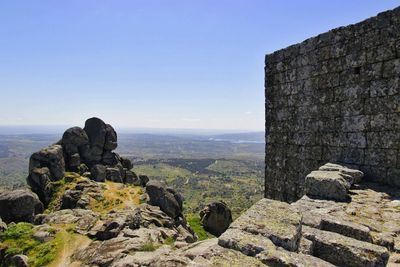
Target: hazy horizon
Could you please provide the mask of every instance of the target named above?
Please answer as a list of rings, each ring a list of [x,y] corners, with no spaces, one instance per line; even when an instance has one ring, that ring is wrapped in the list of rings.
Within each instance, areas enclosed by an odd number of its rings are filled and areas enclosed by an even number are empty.
[[[264,133],[264,130],[250,129],[205,129],[183,128],[157,128],[123,127],[114,127],[119,134],[155,134],[166,135],[170,134],[205,135],[232,134],[259,133]],[[71,127],[78,126],[83,128],[85,126],[83,125],[0,125],[0,135],[13,135],[36,134],[61,134],[67,129]]]
[[[218,1],[136,0],[97,1],[91,0],[52,1],[48,0],[38,1],[15,0],[0,2],[0,59],[0,83],[2,103],[0,107],[0,125],[82,125],[87,117],[99,117],[116,128],[207,129],[244,131],[250,129],[264,131],[264,55],[302,41],[308,38],[337,27],[355,23],[397,6],[400,2],[392,0],[382,1],[367,0],[339,1],[326,1],[312,0],[302,1],[222,0]]]

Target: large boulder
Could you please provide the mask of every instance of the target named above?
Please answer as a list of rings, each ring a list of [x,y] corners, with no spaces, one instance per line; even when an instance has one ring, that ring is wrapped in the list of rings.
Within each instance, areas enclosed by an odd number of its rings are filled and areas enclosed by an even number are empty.
[[[129,159],[122,157],[120,157],[122,166],[127,169],[130,170],[133,168],[133,164],[132,163]]]
[[[106,168],[106,179],[110,181],[121,183],[123,183],[123,177],[122,177],[120,169],[116,167],[112,168]]]
[[[117,134],[113,127],[111,125],[107,124],[106,125],[106,133],[104,146],[104,150],[109,151],[111,151],[117,148],[118,144],[117,143]]]
[[[182,198],[179,193],[176,192],[172,189],[168,189],[163,186],[160,182],[156,181],[149,181],[146,186],[146,191],[149,196],[149,204],[152,205],[157,206],[168,215],[173,218],[176,218],[181,215],[182,211]]]
[[[99,182],[104,182],[106,178],[106,168],[105,166],[100,164],[95,164],[91,169],[91,176],[92,180]]]
[[[205,230],[216,236],[220,236],[229,226],[232,222],[232,216],[231,211],[225,202],[220,201],[218,202],[213,202],[208,205],[202,210],[200,212],[201,222]]]
[[[78,167],[81,163],[80,151],[83,147],[87,145],[89,141],[88,137],[86,133],[82,128],[78,127],[73,127],[66,130],[63,135],[61,142],[65,153],[65,161],[67,169],[77,171]]]
[[[62,137],[62,145],[66,147],[65,148],[68,153],[76,153],[79,151],[74,149],[78,148],[88,143],[89,141],[88,137],[86,133],[82,128],[78,127],[73,127],[68,129],[64,132],[64,133]]]
[[[85,123],[84,130],[88,136],[89,142],[88,146],[85,148],[84,153],[85,160],[90,163],[96,163],[102,161],[102,155],[104,151],[104,147],[106,140],[107,131],[107,127],[105,123],[101,119],[97,118],[89,118]]]
[[[4,222],[8,223],[15,222],[33,222],[35,215],[43,212],[44,208],[42,203],[39,199],[37,195],[29,190],[23,189],[17,190],[0,192],[0,216]]]
[[[41,201],[46,205],[50,202],[53,192],[52,178],[50,170],[46,167],[41,167],[43,168],[33,168],[30,173],[27,179],[27,184],[31,187],[32,191],[36,193]]]
[[[128,184],[132,184],[136,186],[140,186],[141,184],[139,178],[134,172],[124,168],[125,172],[125,178],[124,183]]]
[[[146,187],[146,186],[149,181],[149,177],[145,175],[139,175],[140,184],[142,187]]]
[[[47,167],[50,172],[50,180],[55,181],[62,179],[64,175],[65,169],[65,165],[63,153],[63,149],[61,145],[52,145],[45,148],[31,155],[29,165],[29,174],[33,171],[34,168],[40,168]]]

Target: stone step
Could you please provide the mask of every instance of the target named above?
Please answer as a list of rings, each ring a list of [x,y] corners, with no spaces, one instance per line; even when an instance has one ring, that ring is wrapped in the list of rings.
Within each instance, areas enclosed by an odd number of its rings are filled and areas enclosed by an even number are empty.
[[[285,249],[291,251],[298,251],[298,245],[301,234],[301,223],[302,217],[298,209],[286,203],[269,199],[261,199],[231,224],[229,228],[232,229],[238,229],[244,232],[251,233],[257,235],[261,235],[268,238],[277,246],[283,247]]]
[[[343,266],[364,267],[375,266],[373,267],[386,266],[389,256],[388,250],[384,247],[355,239],[336,233],[317,229],[306,226],[302,226],[302,231],[303,237],[313,241],[313,254],[314,256],[336,265]]]
[[[362,241],[368,242],[372,243],[372,239],[370,233],[370,229],[363,225],[343,220],[339,218],[334,218],[330,216],[326,216],[321,219],[320,228],[322,230],[333,232],[349,237]]]
[[[275,246],[271,240],[262,235],[249,233],[238,229],[229,229],[219,237],[218,244],[223,247],[239,251],[248,256],[255,257],[263,263],[269,266],[282,266],[301,267],[305,266],[322,267],[334,267],[332,264],[315,257],[309,255],[287,251],[287,250]]]

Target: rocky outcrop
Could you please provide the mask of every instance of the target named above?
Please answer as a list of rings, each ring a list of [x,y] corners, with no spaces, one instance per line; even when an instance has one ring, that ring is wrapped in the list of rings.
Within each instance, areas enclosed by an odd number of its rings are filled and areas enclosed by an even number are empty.
[[[0,192],[0,216],[5,223],[18,222],[33,222],[35,215],[43,212],[43,205],[40,201],[37,195],[29,190],[19,189],[20,190],[6,191]]]
[[[149,197],[149,204],[154,205],[160,207],[160,209],[173,218],[176,218],[182,214],[182,210],[183,200],[182,196],[171,188],[167,188],[158,181],[151,181],[146,184],[146,192]]]
[[[225,202],[220,201],[218,202],[213,202],[209,204],[202,210],[200,212],[201,223],[204,229],[209,232],[215,236],[220,236],[229,226],[232,222],[232,216],[231,211]]]
[[[30,159],[29,174],[27,181],[32,190],[38,195],[40,199],[46,207],[49,203],[54,192],[54,187],[53,182],[63,179],[65,171],[76,172],[92,179],[98,182],[103,182],[106,180],[122,183],[126,183],[144,186],[148,180],[142,179],[130,170],[134,167],[129,159],[121,157],[112,151],[117,148],[117,134],[111,125],[104,123],[101,119],[95,118],[91,118],[86,121],[83,129],[79,127],[73,127],[66,130],[58,143],[43,149],[33,154]]]
[[[348,168],[347,167],[335,164],[327,163],[316,171],[313,171],[305,177],[305,193],[310,196],[325,199],[330,199],[338,201],[348,201],[350,196],[348,195],[348,191],[353,184],[360,182],[364,174],[360,171]]]
[[[99,218],[97,222],[93,223],[87,233],[91,237],[99,241],[94,241],[86,248],[78,250],[73,257],[93,265],[108,266],[131,266],[129,265],[119,265],[127,261],[126,257],[137,254],[150,249],[154,250],[164,244],[166,240],[170,240],[187,245],[197,240],[195,236],[187,225],[178,222],[163,212],[157,207],[143,204],[134,209],[128,209],[116,212],[111,212]],[[151,259],[155,260],[159,254],[154,253],[146,258]],[[132,258],[131,265],[135,262]],[[172,252],[171,247],[167,251]]]

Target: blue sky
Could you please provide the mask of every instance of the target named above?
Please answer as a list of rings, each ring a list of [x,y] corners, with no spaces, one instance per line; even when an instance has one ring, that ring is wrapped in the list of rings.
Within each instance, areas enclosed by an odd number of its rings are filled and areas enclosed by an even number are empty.
[[[0,4],[0,125],[82,125],[85,118],[97,116],[118,127],[177,128],[262,130],[264,126],[264,98],[263,79],[264,55],[336,27],[358,22],[380,12],[400,5],[400,1],[360,0],[338,0],[334,1],[314,0],[179,0],[66,0],[62,1],[2,0]]]

